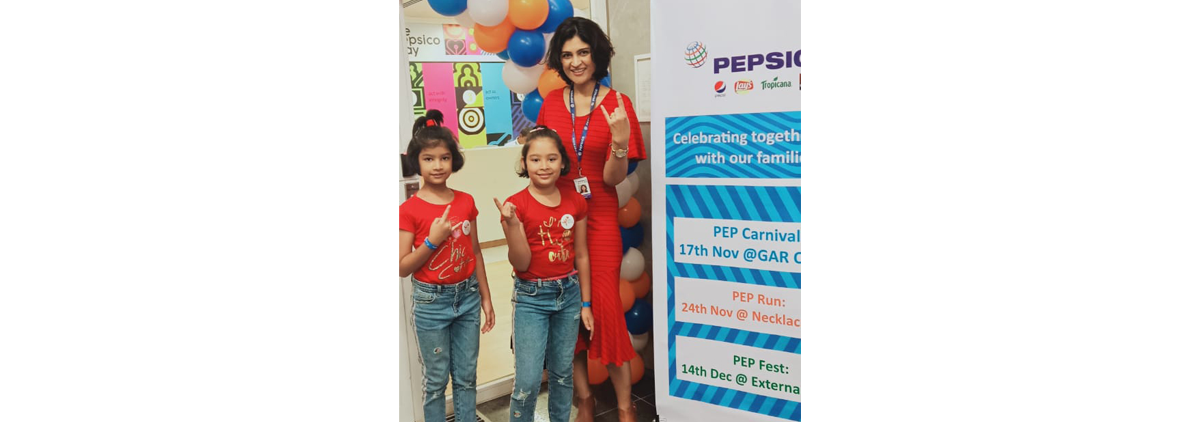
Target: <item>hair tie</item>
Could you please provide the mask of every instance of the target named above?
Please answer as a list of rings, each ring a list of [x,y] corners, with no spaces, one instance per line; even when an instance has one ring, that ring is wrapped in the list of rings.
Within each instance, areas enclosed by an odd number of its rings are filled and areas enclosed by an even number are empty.
[[[432,120],[427,120],[426,125],[426,127],[432,127],[437,125],[436,121]]]

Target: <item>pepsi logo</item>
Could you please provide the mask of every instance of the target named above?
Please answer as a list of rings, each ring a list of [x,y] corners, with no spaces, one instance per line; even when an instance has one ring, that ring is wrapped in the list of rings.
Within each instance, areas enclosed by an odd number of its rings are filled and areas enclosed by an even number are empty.
[[[724,93],[726,90],[726,86],[724,82],[723,81],[719,81],[714,85],[714,89],[716,93]]]

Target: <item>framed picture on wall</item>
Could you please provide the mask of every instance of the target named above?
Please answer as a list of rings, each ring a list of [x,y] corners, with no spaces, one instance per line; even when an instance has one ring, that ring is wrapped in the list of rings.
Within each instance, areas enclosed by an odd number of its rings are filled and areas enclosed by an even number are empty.
[[[649,122],[651,118],[650,111],[650,98],[651,94],[650,81],[651,72],[650,69],[650,55],[648,54],[634,56],[636,91],[636,98],[635,111],[640,122]]]

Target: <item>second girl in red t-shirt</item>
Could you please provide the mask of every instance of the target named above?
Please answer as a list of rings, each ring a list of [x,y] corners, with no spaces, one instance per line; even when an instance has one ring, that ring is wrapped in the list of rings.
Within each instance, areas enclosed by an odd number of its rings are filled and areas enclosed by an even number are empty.
[[[540,125],[529,132],[523,147],[519,175],[530,179],[530,185],[502,203],[496,199],[509,249],[509,260],[515,271],[513,300],[514,308],[513,334],[515,361],[515,380],[510,402],[510,419],[515,422],[532,421],[544,367],[549,373],[549,421],[568,422],[573,392],[573,359],[580,321],[589,332],[593,327],[593,316],[591,312],[590,267],[586,244],[587,202],[579,193],[557,189],[556,181],[571,170],[561,138],[552,130]]]

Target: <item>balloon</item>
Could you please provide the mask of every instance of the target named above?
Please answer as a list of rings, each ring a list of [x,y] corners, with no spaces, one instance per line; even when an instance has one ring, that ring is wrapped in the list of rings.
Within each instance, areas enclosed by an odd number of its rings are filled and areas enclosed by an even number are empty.
[[[549,12],[549,5],[547,0],[509,0],[508,13],[509,18],[514,24],[518,28],[526,30],[539,30],[540,26],[544,23],[548,16]]]
[[[630,310],[625,313],[625,317],[627,325],[628,331],[633,334],[643,334],[649,331],[652,325],[652,314],[650,305],[644,299],[635,299],[634,303]]]
[[[562,22],[573,15],[573,4],[568,0],[549,0],[548,5],[548,14],[544,22],[537,30],[544,33],[553,33]]]
[[[540,33],[523,30],[515,30],[509,38],[507,46],[509,55],[512,61],[520,65],[528,67],[537,65],[541,62],[545,55],[546,51],[546,47],[544,39]]]
[[[522,106],[522,110],[526,118],[532,122],[536,122],[543,102],[543,100],[536,90],[534,90],[527,94],[526,93]]]
[[[503,67],[501,76],[505,85],[510,91],[518,93],[524,93],[536,90],[539,75],[544,71],[544,67],[540,65],[533,67],[521,67],[511,61],[507,61]]]
[[[497,53],[497,57],[498,57],[506,61],[509,61],[510,59],[506,49],[505,51],[500,51],[502,52]],[[519,92],[521,91],[516,91]]]
[[[604,382],[608,379],[608,372],[606,366],[600,363],[598,359],[591,358],[589,352],[588,365],[588,380],[590,385],[598,385]]]
[[[626,204],[618,210],[617,220],[620,226],[626,228],[631,228],[639,223],[642,213],[642,209],[639,202],[636,198],[630,198]]]
[[[545,72],[539,77],[537,89],[542,97],[545,98],[553,91],[557,89],[566,87],[566,82],[562,80],[557,71],[553,69],[547,68]]]
[[[504,20],[499,25],[493,26],[486,26],[476,21],[474,28],[474,37],[477,44],[482,50],[491,53],[498,53],[505,50],[510,39],[515,29],[510,21]]]
[[[631,370],[631,384],[636,384],[643,378],[645,371],[644,365],[644,361],[640,354],[635,354],[634,358],[630,360]]]
[[[632,248],[623,256],[620,271],[620,278],[628,280],[636,279],[644,270],[644,257],[640,251],[636,248]]]
[[[623,312],[628,311],[633,304],[635,297],[633,285],[628,281],[622,279],[618,281],[620,298],[622,303]]]
[[[634,173],[638,165],[638,161],[629,160],[628,165],[627,175]]]
[[[495,26],[506,20],[508,12],[508,0],[468,0],[468,11],[471,17],[475,22],[485,26]]]
[[[630,334],[630,338],[632,346],[635,351],[642,351],[648,343],[649,337],[649,333],[645,333],[638,335]]]
[[[615,188],[617,194],[619,207],[623,207],[632,196],[635,190],[628,177],[618,184]]]
[[[475,21],[471,19],[470,14],[466,12],[463,12],[454,17],[455,20],[459,25],[468,30],[474,27]]]
[[[619,228],[622,240],[623,254],[631,248],[635,248],[639,247],[643,240],[644,236],[644,230],[640,223],[628,228],[622,227]]]
[[[463,13],[467,8],[467,0],[429,0],[429,4],[432,9],[439,14],[445,16],[455,16]]]
[[[652,285],[649,275],[644,271],[640,277],[632,282],[634,290],[634,294],[636,298],[643,298],[650,292]]]
[[[611,75],[608,75],[603,78],[598,82],[603,86],[611,88]]]

